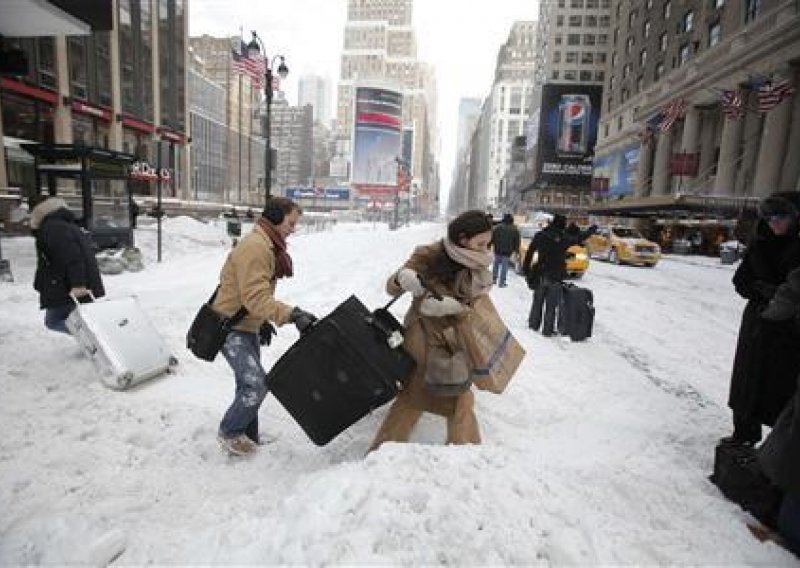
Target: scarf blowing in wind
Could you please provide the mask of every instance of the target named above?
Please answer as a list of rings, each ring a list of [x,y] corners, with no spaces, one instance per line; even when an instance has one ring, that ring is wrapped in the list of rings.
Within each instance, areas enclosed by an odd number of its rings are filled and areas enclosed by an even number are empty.
[[[470,277],[468,282],[463,281],[455,283],[459,293],[468,298],[474,298],[489,291],[492,286],[492,275],[488,267],[494,258],[490,251],[474,251],[457,245],[447,238],[442,240],[446,255],[459,264],[469,269],[468,273]]]
[[[276,230],[275,226],[266,219],[262,217],[257,220],[257,225],[263,230],[273,243],[275,250],[275,278],[293,277],[293,269],[292,260],[287,251],[287,246],[286,239]]]

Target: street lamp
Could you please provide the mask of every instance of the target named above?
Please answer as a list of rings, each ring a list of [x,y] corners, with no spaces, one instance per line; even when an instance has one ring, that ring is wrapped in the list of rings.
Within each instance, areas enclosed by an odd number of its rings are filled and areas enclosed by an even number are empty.
[[[265,171],[264,175],[265,185],[265,202],[271,195],[272,172],[271,147],[271,127],[270,123],[273,92],[272,84],[273,80],[273,68],[277,59],[281,61],[276,71],[281,79],[285,79],[289,72],[283,55],[275,55],[270,62],[262,41],[256,32],[252,30],[252,39],[247,46],[249,58],[259,57],[262,53],[265,64],[264,90],[265,104],[265,111],[262,118],[265,143]]]

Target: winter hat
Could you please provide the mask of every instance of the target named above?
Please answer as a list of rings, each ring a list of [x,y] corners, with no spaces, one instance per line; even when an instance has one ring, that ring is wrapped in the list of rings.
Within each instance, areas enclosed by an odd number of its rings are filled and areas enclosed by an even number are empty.
[[[793,218],[797,218],[798,214],[798,210],[792,202],[785,198],[779,195],[772,195],[762,200],[759,205],[758,209],[760,217],[766,219],[775,216],[785,216]]]
[[[563,230],[566,225],[566,217],[561,214],[555,214],[550,224],[554,228]]]
[[[513,218],[512,214],[508,213],[503,214],[502,222],[505,224],[512,224],[513,222]]]

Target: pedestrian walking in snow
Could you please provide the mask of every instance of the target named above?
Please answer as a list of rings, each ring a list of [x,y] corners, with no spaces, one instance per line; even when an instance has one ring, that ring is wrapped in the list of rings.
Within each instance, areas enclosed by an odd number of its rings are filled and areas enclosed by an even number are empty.
[[[501,223],[494,228],[492,235],[492,246],[494,250],[494,259],[492,271],[492,275],[493,283],[499,284],[499,287],[506,287],[507,283],[506,280],[511,256],[519,251],[520,245],[520,233],[518,229],[514,224],[513,216],[509,213],[505,213],[503,217]]]
[[[37,255],[37,266],[34,278],[34,287],[39,294],[40,308],[45,310],[45,325],[48,329],[68,334],[65,321],[76,305],[75,301],[91,301],[91,294],[97,299],[105,294],[102,280],[89,236],[77,223],[75,217],[63,199],[41,195],[30,197],[29,204],[31,211],[30,226],[35,239]]]
[[[273,197],[268,200],[261,217],[252,230],[230,253],[221,271],[219,289],[212,307],[216,313],[230,318],[243,306],[248,312],[228,335],[221,351],[234,372],[236,384],[235,398],[220,422],[218,440],[222,448],[234,455],[253,454],[259,443],[258,412],[267,393],[266,374],[261,363],[261,345],[269,343],[275,331],[272,324],[279,326],[292,322],[302,334],[316,321],[316,317],[298,307],[294,307],[274,298],[278,279],[293,277],[292,262],[287,250],[287,237],[292,234],[302,213],[298,205],[287,198]]]
[[[728,405],[733,411],[734,430],[732,436],[733,441],[753,444],[761,440],[762,424],[771,426],[794,392],[797,375],[800,370],[800,334],[792,323],[783,321],[771,322],[758,317],[774,296],[777,287],[785,281],[790,271],[800,266],[800,238],[798,234],[798,206],[800,202],[800,193],[793,192],[774,195],[763,200],[759,207],[759,216],[754,235],[733,278],[733,283],[738,293],[748,301],[743,313],[733,367]]]
[[[447,442],[455,444],[481,443],[480,432],[474,412],[474,395],[470,389],[471,365],[463,359],[463,334],[468,331],[467,308],[480,296],[488,292],[492,285],[491,274],[488,268],[492,261],[492,254],[488,249],[492,236],[492,220],[481,211],[473,210],[461,214],[448,225],[447,236],[440,241],[418,247],[400,270],[391,275],[386,285],[388,294],[395,296],[408,291],[415,297],[405,317],[406,330],[404,347],[417,363],[417,367],[406,386],[393,403],[370,447],[370,452],[386,441],[406,442],[423,411],[446,417],[447,422]],[[442,385],[462,392],[450,396],[444,395],[431,382],[431,375],[438,375]],[[459,389],[459,377],[464,378]]]
[[[566,270],[566,250],[571,244],[565,233],[566,217],[557,213],[548,226],[534,236],[528,248],[522,265],[528,284],[533,290],[533,300],[529,316],[529,328],[538,331],[542,326],[542,335],[551,337],[554,333],[558,307],[561,301],[562,284],[567,275]],[[532,265],[533,254],[538,252],[538,261]],[[542,317],[544,309],[544,321]]]

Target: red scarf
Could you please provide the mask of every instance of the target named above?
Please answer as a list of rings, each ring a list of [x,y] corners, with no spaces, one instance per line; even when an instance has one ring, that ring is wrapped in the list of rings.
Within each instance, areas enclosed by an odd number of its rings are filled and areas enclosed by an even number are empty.
[[[287,252],[287,246],[286,239],[276,230],[275,226],[266,219],[262,217],[257,221],[257,226],[263,230],[273,243],[275,250],[275,278],[289,277],[293,277],[293,267],[291,258]]]

